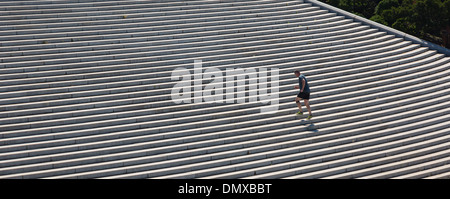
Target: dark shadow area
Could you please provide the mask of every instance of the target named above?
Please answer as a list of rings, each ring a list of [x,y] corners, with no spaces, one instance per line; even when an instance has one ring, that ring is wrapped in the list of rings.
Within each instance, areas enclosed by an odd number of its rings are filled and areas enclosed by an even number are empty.
[[[306,131],[310,131],[314,133],[318,133],[320,131],[316,128],[316,124],[315,126],[313,119],[314,121],[314,118],[310,120],[306,120],[305,118],[299,118],[300,124],[300,125],[304,126],[304,128]]]

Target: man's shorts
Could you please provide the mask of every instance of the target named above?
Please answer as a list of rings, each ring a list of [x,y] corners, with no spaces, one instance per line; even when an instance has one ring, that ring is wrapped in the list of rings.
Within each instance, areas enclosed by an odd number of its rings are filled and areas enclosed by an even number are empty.
[[[309,93],[304,92],[300,93],[296,96],[300,98],[309,100],[310,98],[310,93]]]

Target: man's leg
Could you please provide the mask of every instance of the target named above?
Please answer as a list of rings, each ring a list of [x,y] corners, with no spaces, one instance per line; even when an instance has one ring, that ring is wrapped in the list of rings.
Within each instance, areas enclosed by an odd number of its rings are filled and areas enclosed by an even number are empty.
[[[305,105],[307,108],[310,116],[312,116],[311,109],[309,104],[309,100],[305,99],[304,100]]]
[[[303,100],[301,98],[297,97],[296,97],[295,101],[301,113],[302,111],[303,113],[301,105],[300,100]]]

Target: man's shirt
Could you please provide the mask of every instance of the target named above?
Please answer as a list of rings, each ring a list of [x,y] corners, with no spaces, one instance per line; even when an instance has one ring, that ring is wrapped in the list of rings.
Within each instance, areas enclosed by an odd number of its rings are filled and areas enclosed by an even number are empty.
[[[303,92],[308,93],[310,93],[310,90],[308,82],[305,76],[303,75],[301,75],[297,78],[299,78],[299,88],[301,91],[303,84],[302,86],[302,81],[304,78],[305,82],[305,86]]]

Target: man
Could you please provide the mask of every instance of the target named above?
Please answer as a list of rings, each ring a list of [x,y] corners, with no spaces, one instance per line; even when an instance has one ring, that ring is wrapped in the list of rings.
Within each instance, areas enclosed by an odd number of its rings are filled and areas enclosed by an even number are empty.
[[[303,115],[302,109],[300,101],[301,100],[303,99],[306,107],[307,107],[309,114],[309,115],[307,118],[307,120],[309,120],[313,117],[311,111],[310,104],[309,106],[310,90],[309,85],[307,80],[305,76],[301,74],[297,69],[296,71],[294,71],[295,76],[298,77],[299,81],[299,85],[294,87],[296,88],[294,89],[300,89],[300,91],[295,100],[296,103],[300,111],[296,113],[298,114],[296,115]]]

